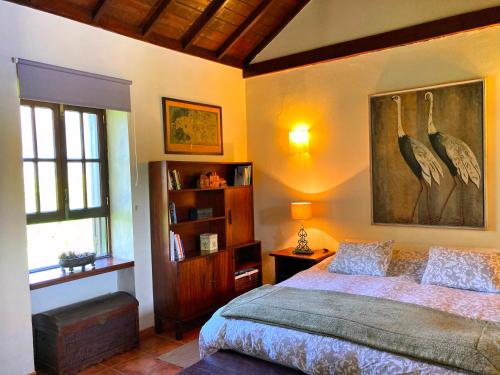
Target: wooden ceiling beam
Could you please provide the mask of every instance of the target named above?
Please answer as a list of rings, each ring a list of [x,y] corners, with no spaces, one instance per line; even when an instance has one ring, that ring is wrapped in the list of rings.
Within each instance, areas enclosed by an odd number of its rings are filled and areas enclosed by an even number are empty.
[[[251,64],[245,64],[243,73],[246,78],[290,69],[344,58],[380,50],[414,43],[481,28],[500,24],[500,6],[490,8],[449,17],[395,30],[327,46]]]
[[[245,66],[249,65],[254,58],[275,38],[304,7],[308,4],[310,0],[300,0],[300,2],[286,15],[281,23],[268,35],[247,55],[244,60],[243,65]]]
[[[182,44],[184,50],[188,49],[192,44],[196,38],[212,18],[225,4],[229,0],[212,0],[212,1],[186,32],[182,38]]]
[[[119,22],[119,20],[108,18],[102,20],[98,25],[94,23],[91,17],[91,11],[73,7],[65,6],[62,11],[59,8],[55,9],[52,5],[55,3],[39,0],[34,0],[30,3],[27,3],[27,0],[6,0],[10,2],[26,6],[70,19],[95,27],[99,27],[112,32],[160,46],[161,47],[177,51],[223,64],[241,69],[242,65],[241,61],[227,56],[219,61],[216,57],[215,52],[199,47],[193,46],[185,52],[182,44],[179,40],[163,36],[153,33],[147,38],[141,34],[141,28],[132,27]],[[36,1],[36,6],[32,3]]]
[[[163,13],[172,0],[158,0],[154,5],[144,21],[141,29],[142,35],[146,37],[149,36],[153,26]]]
[[[105,4],[107,0],[98,0],[92,11],[91,18],[95,23],[99,22],[100,19],[104,13],[103,11],[105,7]]]
[[[217,58],[220,59],[224,57],[231,47],[235,45],[240,38],[251,28],[258,22],[272,4],[274,2],[271,0],[263,0],[259,5],[248,17],[228,38],[217,51],[216,54]]]

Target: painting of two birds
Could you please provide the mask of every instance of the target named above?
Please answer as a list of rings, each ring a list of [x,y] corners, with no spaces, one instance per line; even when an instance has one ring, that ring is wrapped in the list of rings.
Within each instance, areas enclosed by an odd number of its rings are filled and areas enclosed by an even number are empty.
[[[374,224],[398,224],[474,228],[485,228],[485,178],[484,151],[485,147],[484,124],[484,79],[374,95],[370,96],[371,140],[372,220]]]

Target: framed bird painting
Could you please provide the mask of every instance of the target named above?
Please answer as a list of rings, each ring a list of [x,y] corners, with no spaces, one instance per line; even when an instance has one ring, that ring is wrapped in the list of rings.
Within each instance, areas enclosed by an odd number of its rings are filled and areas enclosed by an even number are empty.
[[[370,119],[372,224],[415,225],[486,229],[485,177],[484,83],[483,79],[474,80],[374,95],[370,96]]]

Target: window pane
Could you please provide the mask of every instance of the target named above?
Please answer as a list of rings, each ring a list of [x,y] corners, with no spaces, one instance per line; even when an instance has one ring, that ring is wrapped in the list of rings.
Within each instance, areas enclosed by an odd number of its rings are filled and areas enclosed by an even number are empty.
[[[54,123],[53,112],[51,108],[35,107],[35,121],[36,131],[37,149],[37,153],[39,158],[55,158],[54,135]]]
[[[80,113],[72,111],[65,111],[65,121],[66,139],[67,159],[82,159],[81,140]]]
[[[73,251],[83,252],[86,251],[95,251],[99,257],[107,254],[107,233],[106,218],[90,218],[86,219],[38,224],[31,224],[27,226],[28,252],[29,270],[57,265],[59,256],[62,252]],[[74,270],[79,271],[80,267]]]
[[[67,164],[68,176],[69,198],[69,205],[70,209],[80,209],[84,208],[83,191],[83,177],[82,164],[79,162],[70,162]]]
[[[25,204],[25,209],[27,214],[34,213],[36,212],[35,177],[35,170],[33,162],[24,162],[23,170],[24,174],[24,182]]]
[[[22,138],[22,142],[23,158],[33,158],[34,156],[33,138],[32,121],[32,109],[28,106],[21,106],[21,122]]]
[[[57,199],[56,176],[56,166],[55,162],[38,162],[38,175],[40,198],[40,212],[50,212],[57,211]]]
[[[98,139],[98,134],[97,115],[89,113],[83,113],[84,139],[85,158],[91,158],[95,159],[99,158]]]
[[[97,207],[101,206],[100,181],[100,166],[98,162],[86,162],[86,173],[87,195],[87,208]]]

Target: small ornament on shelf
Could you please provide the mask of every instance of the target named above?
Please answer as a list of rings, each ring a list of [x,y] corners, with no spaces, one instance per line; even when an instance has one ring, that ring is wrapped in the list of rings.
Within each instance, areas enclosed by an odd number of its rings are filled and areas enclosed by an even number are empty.
[[[81,271],[85,271],[85,266],[90,264],[92,267],[92,269],[95,269],[95,265],[96,253],[94,252],[85,252],[67,251],[69,252],[64,252],[60,254],[59,259],[59,264],[61,268],[69,268],[69,272],[72,273],[74,272],[74,267],[81,267]]]
[[[218,237],[217,233],[205,233],[200,235],[200,242],[201,252],[204,253],[210,253],[217,252],[218,250]]]
[[[220,178],[217,174],[216,172],[211,172],[209,175],[209,180],[210,188],[219,188],[220,186]]]
[[[199,179],[198,180],[198,188],[203,189],[211,188],[210,187],[210,182],[208,176],[204,174],[201,174]]]
[[[206,174],[201,174],[198,180],[197,179],[197,184],[198,188],[203,189],[207,189],[222,188],[227,186],[227,183],[225,179],[220,177],[216,172],[209,172]]]

